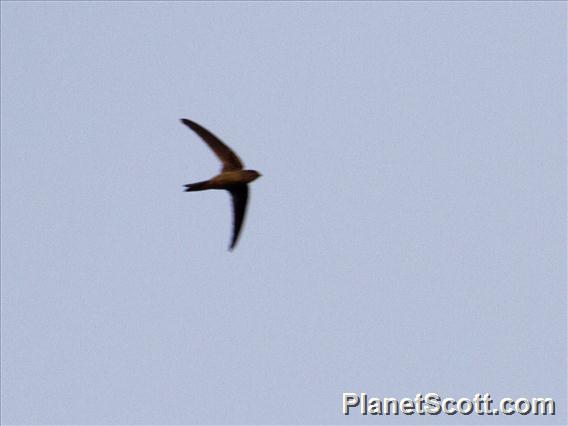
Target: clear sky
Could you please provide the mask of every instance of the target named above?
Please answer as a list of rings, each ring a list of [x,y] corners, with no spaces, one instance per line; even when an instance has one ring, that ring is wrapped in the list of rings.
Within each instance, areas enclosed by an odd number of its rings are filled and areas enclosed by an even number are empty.
[[[2,420],[4,424],[348,424],[551,424],[566,423],[566,3],[493,3],[298,3],[2,2],[1,200],[2,204]],[[342,392],[364,392],[377,397],[412,397],[430,392],[457,398],[488,392],[494,397],[551,397],[557,400],[556,417],[430,416],[367,417],[341,414]],[[219,170],[218,161],[199,138],[178,120],[189,117],[220,135],[262,177],[252,184],[248,215],[238,247],[230,254],[231,211],[228,194],[218,191],[184,194],[183,184],[207,179]]]

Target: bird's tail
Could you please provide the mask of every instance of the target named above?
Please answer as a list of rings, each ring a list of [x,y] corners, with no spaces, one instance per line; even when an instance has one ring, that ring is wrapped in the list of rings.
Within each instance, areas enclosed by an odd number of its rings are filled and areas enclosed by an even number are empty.
[[[201,182],[200,182],[189,184],[184,185],[185,189],[185,192],[199,191],[209,189],[207,183],[208,185],[208,181],[203,181]]]

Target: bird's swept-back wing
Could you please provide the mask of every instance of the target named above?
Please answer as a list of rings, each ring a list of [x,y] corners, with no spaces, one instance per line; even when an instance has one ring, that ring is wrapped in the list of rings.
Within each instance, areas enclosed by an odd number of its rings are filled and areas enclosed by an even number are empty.
[[[245,184],[233,187],[230,191],[232,200],[233,208],[233,233],[232,240],[230,245],[229,250],[232,250],[235,246],[237,242],[242,225],[245,217],[248,195],[248,186]]]
[[[186,125],[198,134],[214,152],[223,164],[222,171],[241,170],[245,167],[242,162],[236,154],[217,137],[212,133],[198,124],[188,119],[181,119],[181,122]]]

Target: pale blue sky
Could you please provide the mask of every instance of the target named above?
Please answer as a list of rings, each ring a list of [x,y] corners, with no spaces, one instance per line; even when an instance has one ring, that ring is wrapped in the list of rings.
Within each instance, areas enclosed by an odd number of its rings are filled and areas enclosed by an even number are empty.
[[[566,3],[495,3],[272,3],[2,2],[2,423],[7,424],[348,424],[565,424],[566,412]],[[427,391],[458,398],[488,392],[495,398],[550,396],[558,401],[556,417],[369,417],[341,415],[341,392],[362,392],[381,397],[410,397]],[[237,249],[227,253],[231,222],[229,198],[224,192],[183,193],[183,184],[210,178],[220,165],[199,138],[178,121],[190,117],[218,134],[264,177],[252,184],[249,214]]]

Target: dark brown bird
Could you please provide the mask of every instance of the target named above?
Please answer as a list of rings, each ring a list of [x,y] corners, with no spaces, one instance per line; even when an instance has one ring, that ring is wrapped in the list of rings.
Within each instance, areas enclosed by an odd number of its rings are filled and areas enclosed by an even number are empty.
[[[228,250],[233,250],[237,242],[244,219],[246,211],[248,196],[248,184],[262,175],[254,170],[244,170],[244,165],[238,156],[215,135],[200,125],[188,119],[181,119],[181,122],[186,125],[199,135],[203,140],[213,151],[222,163],[221,173],[206,181],[199,182],[185,185],[185,192],[199,191],[211,189],[226,190],[230,192],[233,206],[233,233],[230,245]]]

